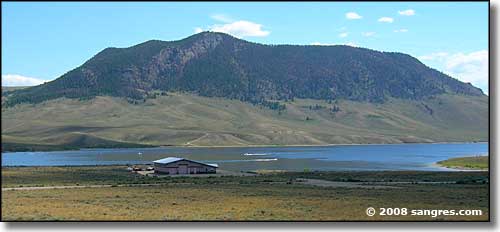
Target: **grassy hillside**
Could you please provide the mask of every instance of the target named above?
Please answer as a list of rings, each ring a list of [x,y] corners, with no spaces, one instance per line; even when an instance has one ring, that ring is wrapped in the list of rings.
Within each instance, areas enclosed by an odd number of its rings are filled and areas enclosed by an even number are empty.
[[[487,156],[476,156],[472,157],[463,157],[453,158],[446,160],[438,162],[439,165],[450,168],[465,170],[488,170],[489,166],[489,157]]]
[[[482,96],[440,95],[420,101],[392,99],[380,104],[367,103],[343,100],[331,102],[321,100],[299,99],[289,102],[280,102],[286,105],[286,110],[279,111],[239,101],[220,98],[210,98],[170,92],[168,96],[159,96],[139,104],[131,104],[122,98],[106,97],[98,97],[90,100],[58,99],[36,104],[22,104],[6,108],[2,106],[2,145],[4,150],[14,143],[18,148],[25,144],[49,146],[84,147],[109,146],[160,145],[210,146],[285,145],[305,145],[365,143],[443,142],[448,141],[486,141],[488,137],[488,99]]]

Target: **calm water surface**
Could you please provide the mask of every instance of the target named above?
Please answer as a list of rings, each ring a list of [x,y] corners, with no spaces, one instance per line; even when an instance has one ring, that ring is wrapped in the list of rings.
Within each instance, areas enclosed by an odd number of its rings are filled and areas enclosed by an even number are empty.
[[[282,170],[387,170],[450,170],[434,165],[435,162],[454,157],[482,155],[488,155],[488,143],[450,143],[448,144],[407,144],[385,145],[354,145],[287,147],[196,148],[178,147],[146,148],[106,149],[86,149],[74,151],[36,152],[26,152],[2,153],[2,166],[50,166],[73,165],[101,165],[150,163],[154,160],[170,156],[175,156],[213,163],[218,163],[221,169],[234,170],[259,170],[263,169]]]

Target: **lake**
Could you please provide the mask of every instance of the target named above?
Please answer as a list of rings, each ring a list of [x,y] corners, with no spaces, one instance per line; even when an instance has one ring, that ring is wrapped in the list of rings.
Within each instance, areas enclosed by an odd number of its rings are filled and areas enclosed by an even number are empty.
[[[217,147],[213,148],[203,147],[170,147],[148,148],[102,149],[85,149],[73,151],[33,152],[10,152],[2,153],[2,166],[53,166],[76,165],[148,164],[155,160],[171,156],[176,156],[211,163],[217,163],[221,169],[240,171],[257,170],[294,170],[298,171],[309,170],[426,170],[430,171],[449,170],[435,165],[435,162],[454,157],[481,155],[488,155],[488,143],[444,143],[442,144],[402,144],[380,145],[351,145],[317,146],[267,147]]]

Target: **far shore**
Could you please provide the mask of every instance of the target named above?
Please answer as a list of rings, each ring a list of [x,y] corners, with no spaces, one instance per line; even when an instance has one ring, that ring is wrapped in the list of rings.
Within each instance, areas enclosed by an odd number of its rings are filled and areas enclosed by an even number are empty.
[[[396,145],[423,144],[444,144],[479,143],[489,143],[489,141],[466,141],[460,142],[454,141],[452,142],[427,142],[405,143],[349,143],[327,144],[300,144],[278,145],[269,144],[253,145],[217,145],[213,146],[199,145],[161,145],[157,146],[151,145],[147,145],[135,147],[113,147],[91,148],[81,147],[83,148],[68,149],[60,148],[62,149],[39,150],[35,149],[19,150],[15,151],[9,150],[2,150],[2,153],[29,152],[41,152],[64,151],[74,151],[90,149],[138,149],[145,148],[143,149],[160,148],[171,148],[169,147],[178,148],[235,148],[268,147],[305,147],[338,146],[353,146],[392,145]]]
[[[349,143],[327,144],[310,144],[288,145],[224,145],[214,146],[192,145],[183,145],[161,146],[157,147],[178,147],[187,148],[191,147],[196,148],[229,148],[233,147],[237,148],[242,147],[240,148],[251,147],[309,147],[332,146],[364,146],[371,145],[369,146],[376,145],[398,145],[421,144],[448,144],[479,143],[490,143],[487,141],[480,141],[476,142],[467,141],[463,142],[427,142],[405,143]]]

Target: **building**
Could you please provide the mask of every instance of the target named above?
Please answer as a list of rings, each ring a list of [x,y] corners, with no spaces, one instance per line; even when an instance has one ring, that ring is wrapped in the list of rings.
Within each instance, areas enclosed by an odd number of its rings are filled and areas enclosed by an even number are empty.
[[[168,157],[160,160],[153,161],[154,167],[154,172],[158,174],[167,174],[171,175],[182,174],[195,174],[212,173],[216,173],[216,169],[218,168],[218,164],[208,164],[196,161],[188,160],[183,158],[173,157]]]

